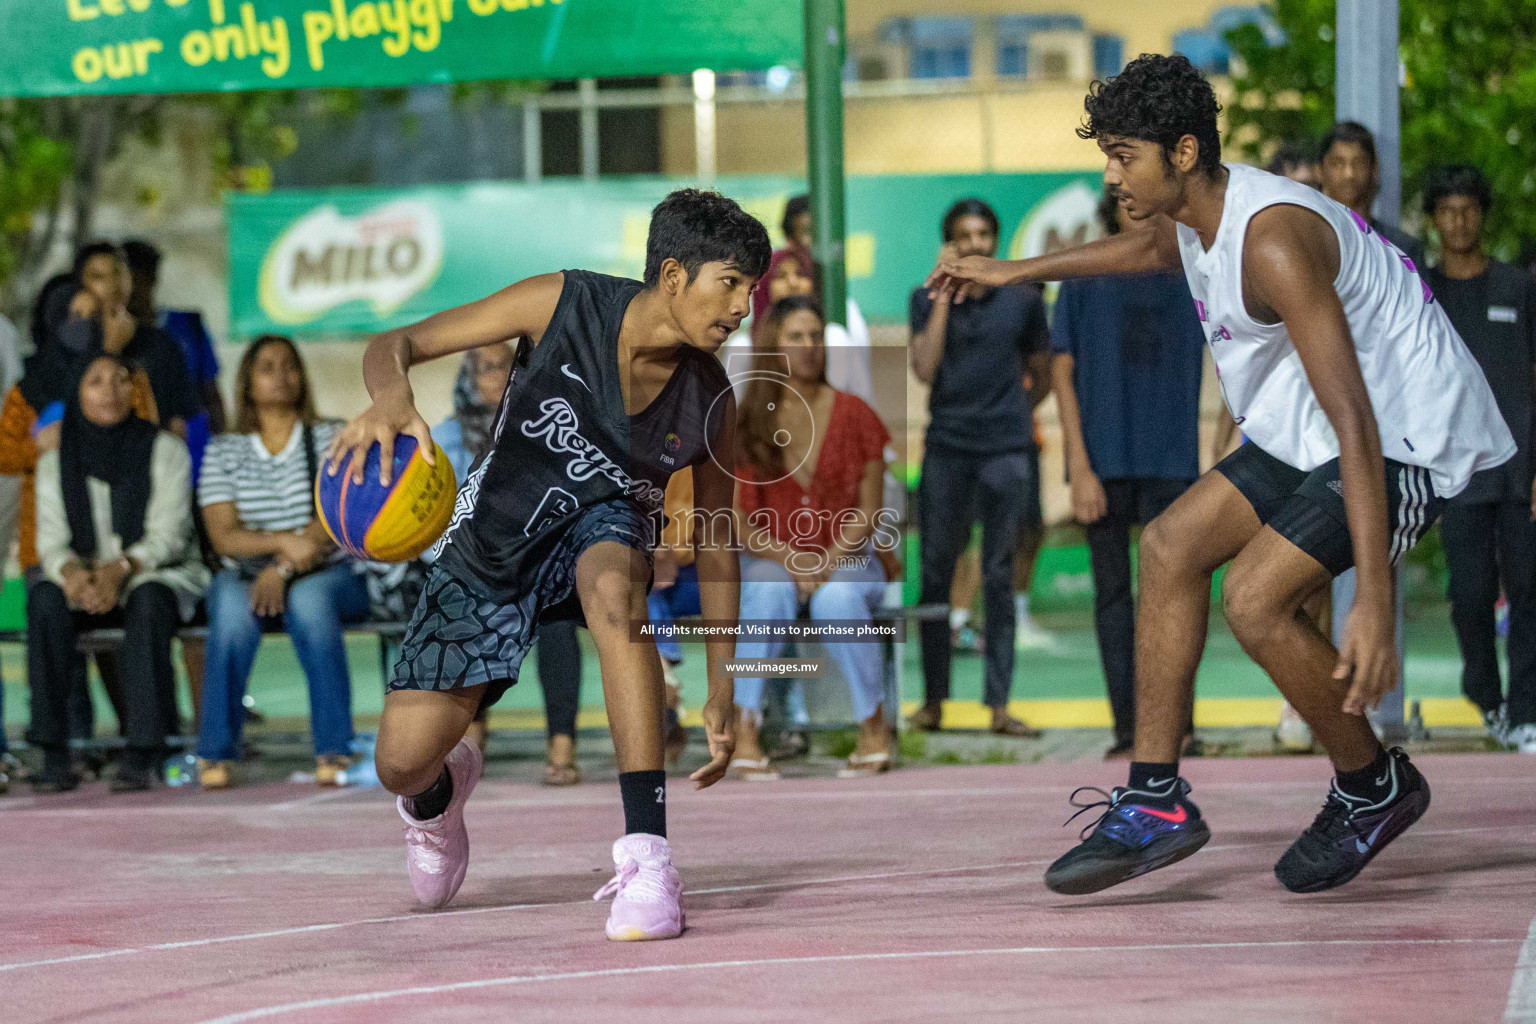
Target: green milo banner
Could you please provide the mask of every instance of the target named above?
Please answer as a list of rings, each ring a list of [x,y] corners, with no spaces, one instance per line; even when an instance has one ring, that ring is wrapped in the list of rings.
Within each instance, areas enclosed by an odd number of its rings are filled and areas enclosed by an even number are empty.
[[[3,0],[0,4],[0,96],[195,92],[326,87],[387,87],[432,82],[502,79],[548,79],[690,72],[698,67],[744,71],[799,61],[802,46],[800,4],[786,0]]]
[[[483,297],[520,278],[575,267],[634,277],[642,275],[650,210],[683,179],[648,177],[530,184],[488,183],[389,190],[356,188],[231,195],[228,200],[232,334],[248,338],[265,332],[339,335],[370,333],[417,321],[432,313]],[[1000,215],[1004,251],[1015,256],[1032,255],[1093,236],[1098,174],[1062,173],[927,176],[853,176],[848,181],[848,268],[852,295],[870,321],[905,321],[910,293],[931,269],[938,248],[942,215],[955,200],[974,195],[991,203]],[[783,204],[805,184],[790,177],[723,178],[717,186],[769,226],[777,244]]]

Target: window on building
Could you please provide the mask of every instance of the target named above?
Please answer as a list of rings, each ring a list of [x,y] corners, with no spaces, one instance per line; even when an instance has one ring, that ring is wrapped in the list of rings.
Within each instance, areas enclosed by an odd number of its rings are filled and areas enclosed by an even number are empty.
[[[1095,78],[1103,79],[1117,74],[1124,68],[1124,40],[1118,35],[1097,34],[1093,35],[1093,61]]]
[[[919,17],[910,20],[909,76],[913,78],[926,79],[967,78],[971,75],[971,54],[974,37],[974,25],[971,19],[954,17]]]
[[[1040,15],[1002,15],[993,20],[996,43],[995,72],[1000,76],[1024,77],[1031,74],[1029,41],[1032,34],[1048,32],[1081,32],[1084,27],[1083,18],[1073,14],[1044,14]],[[1037,54],[1035,72],[1038,77],[1055,79],[1063,76],[1067,69],[1056,65],[1064,63],[1052,56]]]

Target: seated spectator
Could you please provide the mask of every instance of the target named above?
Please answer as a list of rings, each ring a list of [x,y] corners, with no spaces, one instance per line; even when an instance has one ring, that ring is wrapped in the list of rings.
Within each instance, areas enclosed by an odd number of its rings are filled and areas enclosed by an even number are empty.
[[[119,659],[126,717],[127,749],[111,787],[114,792],[149,789],[165,750],[164,705],[174,685],[170,646],[179,624],[189,620],[207,586],[208,572],[199,559],[190,511],[190,460],[184,442],[133,414],[130,371],[119,356],[102,354],[90,361],[64,416],[59,447],[41,457],[36,468],[38,551],[44,576],[27,594],[28,655],[32,716],[28,739],[43,750],[43,767],[34,784],[42,791],[65,791],[78,784],[69,762],[67,712],[77,631],[119,625],[126,631]]]
[[[870,543],[883,496],[884,448],[890,436],[875,413],[859,398],[832,388],[826,381],[824,321],[813,297],[783,299],[772,308],[757,340],[757,359],[764,363],[781,353],[789,375],[759,374],[751,381],[739,415],[738,497],[746,553],[742,556],[741,621],[792,620],[805,603],[813,621],[869,620],[884,591],[885,577]],[[848,680],[859,725],[858,743],[843,776],[882,773],[890,766],[890,730],[884,715],[881,654],[879,642],[834,642],[827,645]],[[759,741],[764,678],[738,678],[735,693],[740,715],[733,770],[742,777],[771,778],[775,775]],[[781,636],[737,641],[737,658],[777,657],[786,640]]]
[[[210,541],[225,566],[215,577],[207,601],[209,623],[198,751],[204,788],[224,788],[231,784],[231,765],[239,756],[244,715],[242,700],[264,628],[280,626],[288,633],[308,682],[317,785],[337,785],[339,773],[349,766],[352,729],[350,677],[344,641],[344,624],[364,620],[370,605],[366,586],[355,565],[332,543],[314,512],[313,484],[321,455],[339,425],[317,419],[310,382],[295,344],[288,338],[269,335],[254,340],[243,355],[235,379],[235,430],[212,439],[207,448],[198,491]]]
[[[536,650],[538,673],[546,708],[547,757],[542,780],[548,786],[578,785],[583,780],[576,759],[576,726],[580,707],[581,651],[574,620],[564,620],[541,625],[537,631]],[[494,418],[513,367],[515,351],[505,343],[467,351],[455,382],[454,399],[455,415],[433,429],[433,437],[446,453],[460,485],[466,480],[475,462],[492,447]],[[481,706],[468,733],[483,751],[488,736],[487,709]]]

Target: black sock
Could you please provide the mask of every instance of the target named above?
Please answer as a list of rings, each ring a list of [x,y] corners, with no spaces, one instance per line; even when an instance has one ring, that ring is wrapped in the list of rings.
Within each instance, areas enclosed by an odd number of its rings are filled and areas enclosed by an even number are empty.
[[[51,747],[43,748],[43,777],[51,779],[60,779],[69,775],[72,770],[70,751],[67,746]]]
[[[1390,770],[1390,758],[1386,750],[1378,745],[1376,756],[1370,764],[1360,770],[1336,772],[1337,784],[1342,791],[1352,797],[1369,800],[1373,804],[1386,799],[1391,793],[1393,786],[1393,774]]]
[[[666,775],[664,770],[650,770],[619,773],[619,781],[624,809],[626,834],[643,833],[667,837],[665,799]]]
[[[1162,763],[1133,761],[1130,765],[1128,788],[1144,794],[1149,794],[1150,798],[1139,802],[1170,809],[1176,804],[1177,796],[1178,762]]]
[[[451,776],[445,765],[437,779],[428,789],[408,799],[412,815],[419,821],[426,821],[438,817],[444,813],[452,799],[453,787]]]

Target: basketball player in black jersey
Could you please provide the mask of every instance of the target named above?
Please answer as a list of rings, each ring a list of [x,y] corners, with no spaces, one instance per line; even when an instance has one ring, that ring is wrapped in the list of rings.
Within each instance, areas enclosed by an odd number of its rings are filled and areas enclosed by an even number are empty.
[[[364,357],[364,377],[374,405],[340,432],[329,453],[332,474],[350,452],[358,474],[373,443],[390,452],[397,434],[410,435],[430,453],[429,428],[415,407],[407,371],[418,362],[518,338],[517,362],[495,421],[495,444],[469,473],[389,684],[376,752],[379,780],[397,799],[406,827],[408,872],[419,902],[438,908],[453,898],[465,875],[469,847],[462,809],[481,772],[480,751],[463,737],[479,706],[495,702],[514,682],[539,620],[584,618],[597,648],[625,811],[626,834],[613,845],[616,875],[598,894],[615,896],[605,932],[617,940],[668,939],[683,931],[682,886],[665,837],[664,687],[655,644],[631,641],[630,623],[646,620],[652,551],[660,534],[663,494],[671,473],[693,467],[695,514],[712,528],[693,530],[705,618],[735,622],[739,612],[739,569],[733,530],[713,528],[731,520],[735,408],[729,380],[713,354],[748,314],[752,288],[769,263],[770,245],[764,228],[730,199],[687,188],[671,194],[653,211],[643,283],[575,270],[527,278],[487,298],[373,338]],[[721,671],[735,644],[728,635],[708,643],[709,695],[703,710],[711,761],[691,777],[700,789],[724,777],[734,746],[732,685]]]

